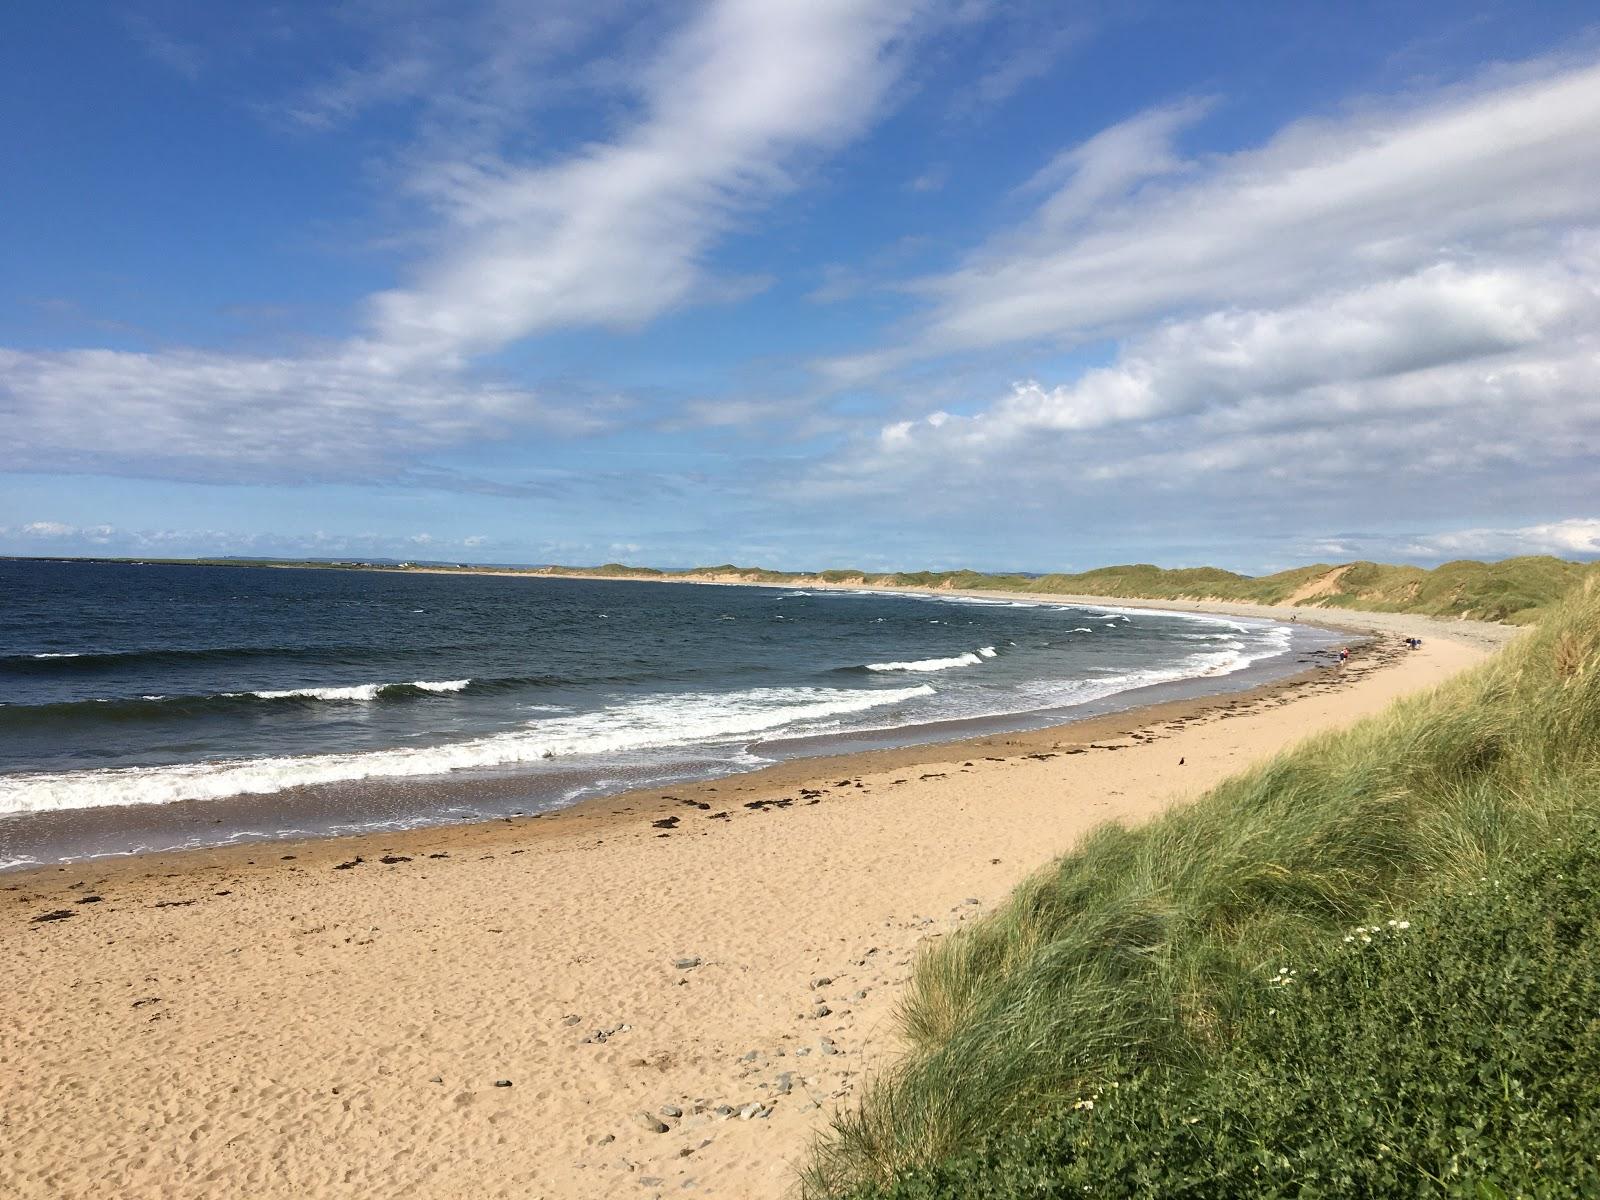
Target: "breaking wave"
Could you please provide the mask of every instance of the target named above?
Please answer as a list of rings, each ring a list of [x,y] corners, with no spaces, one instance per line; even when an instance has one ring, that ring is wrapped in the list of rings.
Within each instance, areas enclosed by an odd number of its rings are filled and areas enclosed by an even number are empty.
[[[427,747],[409,747],[362,752],[231,760],[170,766],[23,774],[0,777],[0,814],[211,800],[241,794],[267,794],[297,787],[370,779],[438,775],[598,754],[614,756],[639,751],[736,741],[781,729],[812,733],[836,727],[840,717],[935,694],[933,688],[924,683],[913,687],[851,690],[807,687],[754,689],[724,694],[666,694],[612,706],[589,713],[533,721],[510,731]]]
[[[966,666],[981,665],[985,660],[997,657],[996,647],[987,646],[974,651],[968,651],[956,656],[930,658],[918,660],[882,662],[865,664],[864,669],[873,672],[936,672]]]

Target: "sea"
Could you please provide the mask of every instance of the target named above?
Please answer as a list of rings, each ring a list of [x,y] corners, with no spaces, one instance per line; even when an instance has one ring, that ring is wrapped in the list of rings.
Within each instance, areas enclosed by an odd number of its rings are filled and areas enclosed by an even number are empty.
[[[967,596],[487,575],[4,559],[0,564],[0,870],[146,851],[408,828],[551,811],[590,796],[748,771],[782,759],[1041,727],[1158,700],[1240,689],[1328,661],[1335,635],[1306,626],[1202,614]]]

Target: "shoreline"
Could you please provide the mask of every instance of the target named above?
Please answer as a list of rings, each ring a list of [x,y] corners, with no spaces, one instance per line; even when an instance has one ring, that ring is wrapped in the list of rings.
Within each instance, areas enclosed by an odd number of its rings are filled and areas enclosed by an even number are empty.
[[[477,779],[447,775],[386,777],[206,800],[180,800],[158,805],[115,805],[15,814],[0,829],[0,879],[74,863],[111,862],[237,846],[396,837],[409,830],[460,825],[462,816],[451,817],[430,798],[438,817],[411,824],[372,822],[372,829],[360,830],[362,795],[433,797],[459,791],[462,806],[477,810],[466,821],[491,822],[529,811],[549,817],[639,789],[619,782],[556,804],[531,793],[519,802],[514,771]],[[1175,697],[1204,699],[1237,695],[1297,673],[1296,663],[1328,651],[1301,648],[1217,677],[1199,675],[1139,686],[1065,708],[1004,713],[800,738],[769,734],[752,743],[774,747],[760,756],[787,762],[795,758],[834,760],[893,746],[917,758],[921,747],[962,743],[1003,732],[1053,730],[1104,715],[1134,711]],[[722,766],[669,782],[665,775],[641,787],[692,785],[751,774],[750,769]],[[941,590],[877,589],[878,594],[925,594],[937,600],[969,595]],[[1211,614],[1152,602],[1144,607],[1184,618]],[[1068,597],[1016,598],[1035,605],[1077,604]],[[355,803],[342,829],[335,814],[340,804]],[[1084,601],[1094,610],[1111,612],[1133,607]],[[1372,637],[1376,632],[1344,628],[1336,632]],[[1014,598],[1007,592],[986,598],[1002,604]],[[1305,627],[1334,631],[1324,622],[1305,621]],[[340,801],[341,789],[353,799]],[[834,590],[861,591],[843,585]]]
[[[809,790],[821,779],[918,768],[981,756],[990,762],[1108,741],[1119,737],[1144,736],[1149,728],[1171,722],[1185,723],[1256,704],[1288,702],[1305,690],[1341,688],[1366,671],[1393,666],[1406,653],[1363,640],[1352,645],[1348,675],[1333,667],[1314,667],[1244,689],[1150,702],[1035,728],[783,758],[761,767],[705,778],[652,784],[584,798],[538,813],[449,821],[409,828],[297,838],[262,838],[233,844],[115,853],[0,871],[0,889],[17,884],[47,887],[42,881],[59,873],[94,874],[98,880],[148,874],[149,867],[228,868],[272,858],[279,849],[296,851],[296,859],[341,859],[432,848],[433,836],[508,829],[537,838],[571,820],[604,825],[629,814],[666,815],[676,808],[755,791]]]
[[[1117,726],[1139,721],[1146,710],[1198,711],[1319,676],[1331,663],[1308,667],[1283,663],[1275,670],[1263,659],[1239,671],[1216,677],[1196,676],[1143,685],[1066,708],[966,718],[914,727],[908,741],[906,729],[873,729],[796,739],[784,736],[755,739],[751,746],[774,745],[767,765],[603,790],[543,808],[536,801],[517,807],[451,819],[447,816],[399,828],[223,837],[188,845],[144,846],[128,851],[98,849],[55,860],[0,862],[0,880],[89,863],[108,870],[119,863],[234,850],[266,854],[271,846],[330,842],[340,845],[390,841],[429,831],[512,821],[557,820],[569,813],[596,811],[617,800],[636,804],[635,796],[661,790],[729,787],[746,778],[801,778],[853,770],[856,761],[916,764],[946,748],[992,752],[995,746],[1049,744],[1104,721]],[[60,821],[75,822],[80,846],[109,845],[123,837],[142,839],[229,821],[228,812],[242,803],[266,812],[283,803],[282,814],[321,789],[287,788],[283,792],[229,797],[216,801],[179,801],[153,806],[133,805],[21,814],[11,820],[36,835]],[[474,782],[444,775],[372,779],[353,786],[420,794],[452,788],[471,788]],[[1367,654],[1380,632],[1345,629],[1355,660]],[[514,784],[515,774],[481,780],[480,787],[499,788]],[[1331,648],[1297,651],[1300,664],[1331,653]]]
[[[35,869],[0,877],[0,933],[15,981],[0,1021],[0,1064],[15,1081],[0,1098],[0,1191],[21,1196],[301,1195],[781,1196],[813,1132],[895,1053],[894,998],[920,942],[972,919],[1102,820],[1142,821],[1313,733],[1347,724],[1482,659],[1482,648],[1440,638],[1413,652],[1379,642],[1343,672],[1319,670],[1245,694],[1158,706],[1049,730],[782,763],[748,775],[598,799],[551,816],[302,843],[272,843]]]

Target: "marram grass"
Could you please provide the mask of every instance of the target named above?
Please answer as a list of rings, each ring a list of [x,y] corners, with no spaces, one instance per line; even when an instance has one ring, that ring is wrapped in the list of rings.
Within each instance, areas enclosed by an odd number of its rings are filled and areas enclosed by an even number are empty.
[[[1428,694],[1409,699],[1347,731],[1320,736],[1212,790],[1196,802],[1134,830],[1109,825],[1020,887],[1001,910],[938,943],[920,957],[900,1015],[909,1051],[817,1144],[802,1179],[808,1197],[859,1195],[953,1196],[980,1192],[905,1189],[985,1147],[1061,1126],[1095,1090],[1127,1080],[1132,1094],[1170,1098],[1214,1084],[1222,1067],[1243,1078],[1236,1056],[1260,1034],[1263,989],[1283,963],[1315,961],[1356,927],[1379,923],[1408,906],[1451,903],[1451,897],[1589,835],[1600,808],[1600,589],[1592,578],[1496,658]],[[994,1191],[996,1195],[1054,1195],[1064,1170],[1059,1136],[1049,1152],[1012,1149],[1006,1169],[1027,1171],[1030,1152],[1056,1158],[1039,1172],[1036,1190]],[[1399,1164],[1405,1191],[1366,1194],[1443,1194],[1449,1181]],[[1293,1183],[1319,1177],[1314,1163],[1259,1194],[1339,1194]],[[1337,1091],[1340,1064],[1330,1057],[1310,1097]],[[1403,1101],[1375,1119],[1405,1122]],[[1079,1165],[1109,1147],[1072,1150]],[[1226,1195],[1172,1187],[1158,1194]],[[1137,1137],[1121,1149],[1138,1162]],[[1316,1106],[1294,1093],[1307,1118]]]

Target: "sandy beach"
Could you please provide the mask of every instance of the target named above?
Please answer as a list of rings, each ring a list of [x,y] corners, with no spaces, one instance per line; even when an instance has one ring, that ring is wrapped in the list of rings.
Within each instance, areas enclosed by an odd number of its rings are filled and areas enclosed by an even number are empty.
[[[9,1197],[448,1197],[783,1196],[814,1132],[895,1054],[895,996],[919,945],[981,915],[1022,879],[1104,820],[1140,821],[1315,732],[1343,726],[1472,665],[1515,630],[1406,617],[1296,610],[1295,617],[1378,632],[1348,666],[1209,701],[1176,702],[1045,731],[786,763],[752,775],[610,798],[542,818],[369,837],[112,860],[0,877],[0,948],[8,969],[0,1018],[0,1194]],[[1205,610],[1288,617],[1291,611],[1207,604]],[[1426,639],[1415,652],[1397,642],[1411,633]]]

